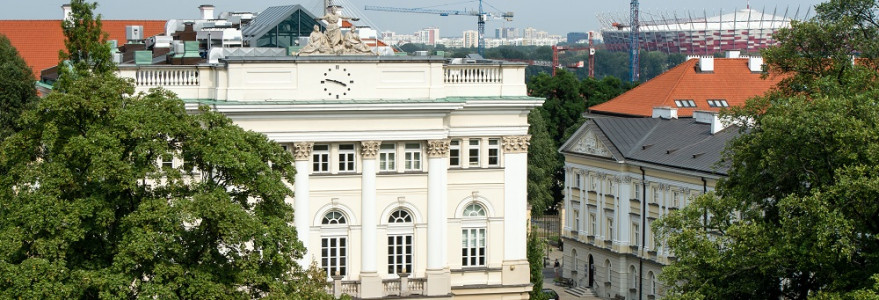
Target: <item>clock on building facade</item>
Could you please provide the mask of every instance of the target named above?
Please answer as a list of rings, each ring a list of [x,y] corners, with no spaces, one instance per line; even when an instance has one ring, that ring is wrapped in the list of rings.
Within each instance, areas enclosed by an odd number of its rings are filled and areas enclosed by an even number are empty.
[[[351,72],[345,68],[341,68],[338,64],[334,67],[328,68],[320,82],[323,87],[323,91],[331,98],[339,99],[350,96],[354,83]]]

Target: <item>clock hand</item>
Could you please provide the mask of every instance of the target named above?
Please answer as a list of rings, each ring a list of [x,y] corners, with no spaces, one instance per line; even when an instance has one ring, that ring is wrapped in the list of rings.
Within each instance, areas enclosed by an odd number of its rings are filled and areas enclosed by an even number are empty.
[[[324,79],[327,81],[333,82],[340,85],[344,86],[348,86],[346,84],[340,81],[332,79]]]

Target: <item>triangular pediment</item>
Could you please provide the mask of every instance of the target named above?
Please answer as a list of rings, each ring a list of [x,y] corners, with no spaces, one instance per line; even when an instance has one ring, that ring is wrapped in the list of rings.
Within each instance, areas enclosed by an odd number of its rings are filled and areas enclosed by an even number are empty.
[[[604,157],[613,158],[613,154],[610,150],[601,140],[591,128],[583,126],[586,128],[581,128],[581,131],[576,134],[567,142],[563,148],[563,151],[573,153],[583,154]]]

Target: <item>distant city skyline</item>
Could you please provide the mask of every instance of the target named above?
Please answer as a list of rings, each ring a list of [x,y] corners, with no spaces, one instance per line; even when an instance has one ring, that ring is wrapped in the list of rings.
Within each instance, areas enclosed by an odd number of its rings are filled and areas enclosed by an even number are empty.
[[[510,11],[515,15],[513,21],[491,20],[486,23],[486,37],[494,37],[494,29],[502,27],[514,27],[520,30],[530,27],[556,35],[565,35],[569,32],[599,31],[601,27],[595,15],[602,13],[627,14],[630,1],[594,1],[546,0],[538,2],[484,0],[484,9],[489,12]],[[452,10],[475,10],[478,6],[477,1],[459,1],[449,5],[439,5],[432,0],[335,0],[335,4],[344,5],[346,13],[361,17],[359,24],[375,26],[378,30],[409,34],[428,27],[440,27],[440,37],[462,36],[464,30],[476,30],[476,18],[471,16],[443,16],[427,14],[363,11],[366,5],[408,8],[422,8]],[[183,1],[159,0],[130,2],[117,0],[113,1],[98,1],[98,12],[106,19],[191,19],[200,17],[197,7],[202,4],[213,4],[217,14],[228,11],[246,11],[257,12],[271,6],[299,4],[319,16],[322,12],[323,0],[282,1],[278,0],[253,0],[246,3],[232,0]],[[792,17],[797,11],[801,19],[808,11],[814,16],[814,5],[823,2],[819,0],[731,1],[721,1],[707,2],[695,0],[668,1],[652,0],[641,0],[640,5],[641,11],[648,13],[666,12],[670,16],[674,11],[684,18],[689,11],[692,16],[711,16],[745,8],[749,1],[752,9]],[[5,7],[0,13],[0,19],[61,19],[61,5],[70,1],[52,0],[18,2]]]

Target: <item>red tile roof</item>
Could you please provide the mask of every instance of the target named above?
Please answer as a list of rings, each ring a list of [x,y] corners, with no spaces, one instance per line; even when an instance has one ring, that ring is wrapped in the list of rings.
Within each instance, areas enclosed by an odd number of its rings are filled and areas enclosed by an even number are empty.
[[[720,107],[709,107],[707,100],[721,99],[726,100],[729,106],[742,106],[747,99],[764,93],[776,85],[785,76],[771,75],[765,79],[761,79],[761,74],[751,72],[748,66],[748,58],[714,58],[714,73],[697,72],[696,67],[698,59],[691,59],[642,84],[631,90],[607,102],[591,107],[590,112],[630,116],[651,117],[653,107],[662,106],[677,107],[675,100],[692,100],[697,104],[695,108],[678,107],[677,113],[679,117],[691,117],[693,112],[699,110],[718,111]]]
[[[32,69],[36,78],[38,78],[41,70],[58,65],[59,51],[65,48],[63,34],[60,20],[0,20],[0,34],[6,35],[14,46]],[[120,45],[124,44],[126,38],[125,31],[125,25],[143,25],[144,38],[159,34],[164,33],[166,20],[102,20],[103,30],[109,34],[108,40],[118,40]]]

